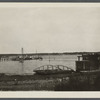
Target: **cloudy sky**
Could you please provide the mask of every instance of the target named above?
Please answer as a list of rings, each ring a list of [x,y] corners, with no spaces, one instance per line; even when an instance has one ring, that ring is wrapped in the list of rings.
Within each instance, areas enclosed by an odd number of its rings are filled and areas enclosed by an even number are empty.
[[[100,51],[100,7],[66,7],[39,7],[34,6],[29,7],[25,6],[27,7],[0,7],[0,53],[20,53],[21,47],[23,47],[25,52],[30,53],[34,52],[33,53],[37,51],[38,52],[59,52],[88,51]]]

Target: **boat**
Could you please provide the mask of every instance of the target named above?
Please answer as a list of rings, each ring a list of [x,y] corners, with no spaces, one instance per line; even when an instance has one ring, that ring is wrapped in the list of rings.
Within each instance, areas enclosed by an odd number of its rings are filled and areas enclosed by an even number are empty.
[[[43,58],[38,56],[39,57],[34,57],[33,60],[43,60]]]
[[[34,59],[32,60],[38,60],[42,61],[44,59],[37,54],[37,49],[36,51],[36,56],[32,58]]]
[[[23,62],[25,60],[33,60],[33,58],[32,57],[28,55],[23,53],[23,47],[21,50],[22,54],[19,55],[21,56],[17,56],[13,58],[12,57],[12,61],[18,61]]]
[[[74,70],[66,66],[62,65],[43,65],[45,66],[41,66],[37,68],[34,70],[32,71],[36,72],[36,74],[44,75],[57,74],[69,74],[73,72],[74,72]]]

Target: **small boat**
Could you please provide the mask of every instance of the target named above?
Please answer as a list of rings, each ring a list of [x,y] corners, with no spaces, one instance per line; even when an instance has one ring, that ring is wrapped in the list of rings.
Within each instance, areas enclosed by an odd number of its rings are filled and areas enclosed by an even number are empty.
[[[24,57],[24,60],[33,60],[32,57],[28,56]]]
[[[34,57],[33,60],[43,60],[43,58],[41,57]]]
[[[66,66],[60,65],[46,65],[39,67],[32,71],[36,72],[36,74],[44,75],[57,74],[68,74],[74,72],[74,70]]]
[[[42,61],[44,59],[37,54],[37,49],[36,51],[36,56],[32,58],[34,59],[32,60],[38,60]]]
[[[12,61],[16,61],[23,62],[25,60],[32,60],[34,59],[30,56],[26,54],[26,56],[23,52],[23,47],[21,50],[22,54],[19,56],[15,56],[17,57],[12,58]]]

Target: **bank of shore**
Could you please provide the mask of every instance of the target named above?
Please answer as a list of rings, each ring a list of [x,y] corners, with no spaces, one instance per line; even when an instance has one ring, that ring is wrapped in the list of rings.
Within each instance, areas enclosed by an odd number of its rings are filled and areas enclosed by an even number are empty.
[[[92,91],[90,90],[95,91],[100,91],[100,74],[92,74],[86,73],[88,74],[84,73],[86,74],[78,73],[73,73],[71,74],[63,74],[47,75],[35,75],[37,74],[33,75],[3,75],[3,73],[0,77],[0,91]]]
[[[0,90],[3,91],[29,91],[31,90],[36,91],[34,90],[39,91],[37,90],[45,91],[43,90],[48,91],[54,91],[55,89],[55,84],[56,86],[57,82],[62,81],[60,80],[64,77],[68,77],[67,76],[66,74],[62,75],[61,74],[59,75],[3,75],[3,73],[0,77]]]

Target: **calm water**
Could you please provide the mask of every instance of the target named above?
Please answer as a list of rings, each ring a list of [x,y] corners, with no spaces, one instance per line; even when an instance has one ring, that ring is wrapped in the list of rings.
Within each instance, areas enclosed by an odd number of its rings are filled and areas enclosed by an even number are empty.
[[[1,61],[0,64],[0,73],[13,74],[33,74],[33,71],[34,69],[43,65],[49,65],[47,64],[58,65],[64,65],[69,67],[75,70],[75,61],[77,60],[77,56],[79,55],[49,55],[51,56],[46,55],[41,57],[43,57],[43,60],[42,61],[36,60],[28,60],[23,62],[25,63],[21,63],[18,61]]]

